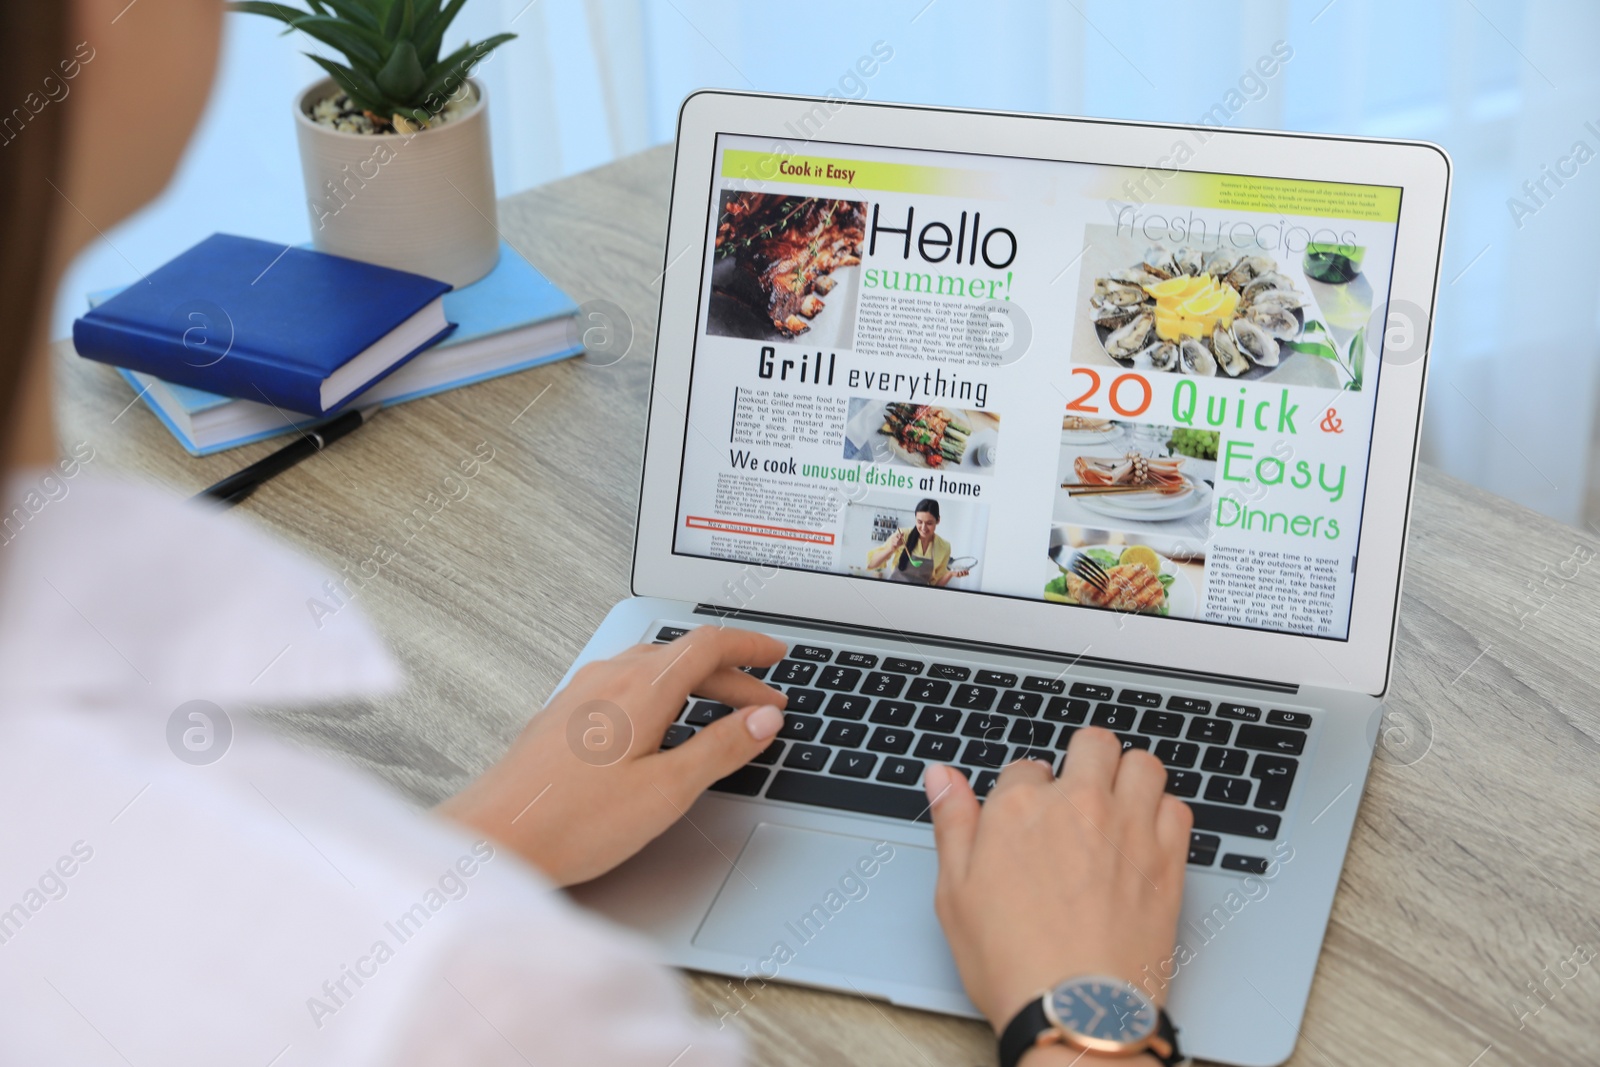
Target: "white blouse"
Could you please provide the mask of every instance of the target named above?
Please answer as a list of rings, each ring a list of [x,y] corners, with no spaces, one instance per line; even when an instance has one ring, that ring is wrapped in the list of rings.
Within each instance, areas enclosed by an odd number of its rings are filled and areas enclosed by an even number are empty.
[[[10,480],[0,531],[0,1063],[100,1065],[466,1065],[563,1064],[683,1067],[739,1063],[737,1035],[692,1016],[673,974],[655,962],[646,943],[583,912],[519,857],[409,803],[358,770],[276,738],[244,714],[247,706],[308,705],[375,695],[402,682],[393,660],[353,602],[327,614],[326,575],[236,517],[196,507],[151,487],[100,479],[85,468],[92,452]]]

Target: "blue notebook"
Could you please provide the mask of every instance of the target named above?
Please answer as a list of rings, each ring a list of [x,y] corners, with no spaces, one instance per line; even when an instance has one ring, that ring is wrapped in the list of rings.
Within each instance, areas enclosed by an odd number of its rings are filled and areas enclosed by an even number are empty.
[[[444,294],[444,312],[458,329],[353,400],[354,404],[397,404],[576,355],[583,351],[572,323],[578,309],[572,300],[503,241],[498,262],[492,272],[477,282]],[[265,403],[240,400],[160,380],[155,376],[123,369],[121,373],[136,393],[191,455],[206,455],[283,434],[317,420],[285,416]],[[99,306],[121,290],[89,294],[90,306]]]
[[[418,275],[314,251],[216,233],[91,310],[74,323],[73,340],[79,355],[177,384],[261,402],[302,414],[321,417],[335,410],[451,331],[442,300],[450,285]]]

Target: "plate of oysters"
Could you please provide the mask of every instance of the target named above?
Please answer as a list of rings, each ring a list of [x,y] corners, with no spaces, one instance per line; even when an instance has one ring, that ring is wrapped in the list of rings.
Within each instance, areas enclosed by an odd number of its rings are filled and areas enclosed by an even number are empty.
[[[1089,304],[1098,337],[1109,357],[1136,370],[1248,379],[1262,377],[1280,364],[1284,342],[1296,340],[1304,329],[1306,297],[1272,257],[1221,247],[1206,252],[1187,246],[1174,250],[1155,244],[1139,262],[1096,279]]]

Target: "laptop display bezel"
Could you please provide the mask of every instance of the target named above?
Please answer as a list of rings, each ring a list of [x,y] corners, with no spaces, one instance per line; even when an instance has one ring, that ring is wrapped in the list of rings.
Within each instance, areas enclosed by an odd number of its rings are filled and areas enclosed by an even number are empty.
[[[1169,167],[1174,140],[1194,127],[711,91],[689,96],[680,114],[667,240],[660,279],[660,310],[632,578],[634,594],[916,636],[920,619],[939,618],[939,638],[1216,676],[1383,694],[1387,686],[1395,635],[1406,529],[1414,483],[1432,309],[1437,292],[1450,172],[1449,157],[1435,144],[1206,127],[1204,155],[1190,170],[1393,186],[1403,190],[1390,289],[1390,308],[1408,308],[1420,337],[1402,358],[1385,358],[1375,409],[1348,638],[1335,640],[1167,618],[1067,608],[1049,602],[873,581],[854,577],[683,555],[673,552],[693,361],[718,133],[751,136],[793,146],[796,116],[827,114],[815,140],[1137,167]]]

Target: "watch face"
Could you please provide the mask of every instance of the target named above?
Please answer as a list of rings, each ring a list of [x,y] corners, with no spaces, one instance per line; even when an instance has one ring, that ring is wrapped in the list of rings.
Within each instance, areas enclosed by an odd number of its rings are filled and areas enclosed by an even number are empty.
[[[1052,990],[1049,998],[1052,1020],[1083,1041],[1088,1047],[1114,1051],[1123,1046],[1142,1041],[1155,1033],[1157,1025],[1157,1010],[1149,998],[1127,981],[1106,977],[1085,977],[1066,982]]]

